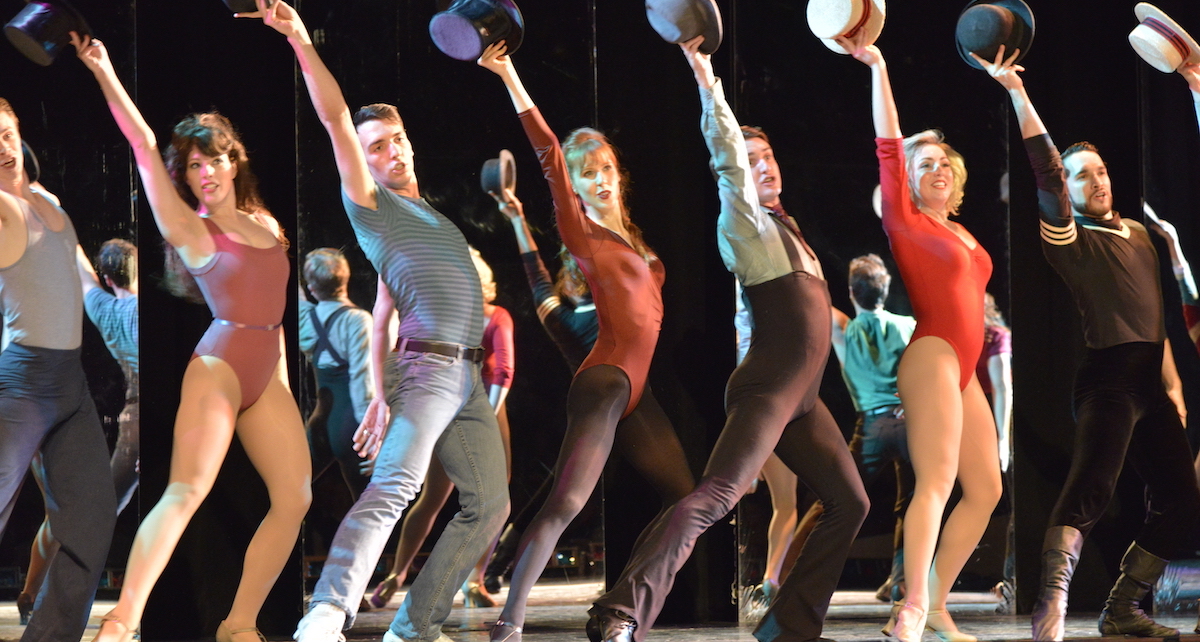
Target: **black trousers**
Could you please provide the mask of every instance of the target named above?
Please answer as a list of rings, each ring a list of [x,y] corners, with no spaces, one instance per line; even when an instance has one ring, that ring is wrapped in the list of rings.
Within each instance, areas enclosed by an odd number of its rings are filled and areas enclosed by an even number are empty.
[[[1075,393],[1076,438],[1070,473],[1051,517],[1050,526],[1072,526],[1086,536],[1105,511],[1125,462],[1131,464],[1147,486],[1147,518],[1136,540],[1143,549],[1163,559],[1172,559],[1191,536],[1200,512],[1200,494],[1192,464],[1190,448],[1176,410],[1163,388],[1161,374],[1163,343],[1128,343],[1089,352],[1077,377]]]
[[[767,614],[754,634],[758,640],[788,642],[818,639],[827,609],[851,544],[868,510],[868,499],[844,438],[823,402],[817,396],[830,345],[829,297],[826,282],[798,272],[745,289],[756,326],[747,356],[729,379],[726,395],[727,421],[697,488],[658,517],[646,528],[619,581],[595,604],[629,613],[639,622],[633,638],[641,642],[656,619],[677,572],[690,555],[697,537],[732,510],[773,450],[825,504],[825,512]]]

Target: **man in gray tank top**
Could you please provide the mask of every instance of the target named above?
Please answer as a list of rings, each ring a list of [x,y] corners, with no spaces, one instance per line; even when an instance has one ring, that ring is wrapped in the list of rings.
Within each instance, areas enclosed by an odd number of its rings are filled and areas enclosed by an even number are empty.
[[[55,555],[22,640],[76,640],[82,637],[108,550],[116,514],[116,497],[109,468],[107,443],[83,373],[80,357],[82,337],[82,292],[75,260],[77,240],[72,224],[55,196],[29,181],[24,168],[18,120],[10,104],[0,97],[0,308],[3,312],[5,343],[0,355],[0,532],[5,527],[34,454],[41,454],[44,470],[47,517],[63,554]]]

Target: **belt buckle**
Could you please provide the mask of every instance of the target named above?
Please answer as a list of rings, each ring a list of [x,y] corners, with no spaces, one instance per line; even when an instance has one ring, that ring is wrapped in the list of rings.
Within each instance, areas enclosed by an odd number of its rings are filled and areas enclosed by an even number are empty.
[[[454,356],[457,360],[462,360],[465,358],[466,352],[469,349],[463,345],[455,345],[456,353]]]

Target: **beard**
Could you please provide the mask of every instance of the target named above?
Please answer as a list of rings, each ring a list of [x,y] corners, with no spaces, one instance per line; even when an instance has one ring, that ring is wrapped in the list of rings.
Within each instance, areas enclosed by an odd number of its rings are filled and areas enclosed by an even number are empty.
[[[1082,203],[1077,202],[1072,199],[1071,204],[1074,211],[1089,218],[1102,219],[1112,212],[1111,203],[1111,198],[1110,196],[1109,204],[1106,206],[1095,205],[1091,199]]]

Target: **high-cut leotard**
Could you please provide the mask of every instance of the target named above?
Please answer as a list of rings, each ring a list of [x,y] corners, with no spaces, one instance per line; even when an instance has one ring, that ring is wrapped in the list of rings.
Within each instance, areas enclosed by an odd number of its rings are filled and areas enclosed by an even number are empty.
[[[572,189],[562,150],[557,139],[536,107],[519,115],[529,139],[537,153],[554,201],[556,222],[563,242],[579,264],[591,290],[599,321],[599,333],[594,347],[580,367],[580,372],[594,365],[604,364],[616,366],[625,372],[631,384],[630,398],[623,416],[633,411],[641,397],[661,327],[663,312],[661,290],[665,277],[665,267],[653,254],[648,262],[619,236],[589,219]]]
[[[274,372],[280,357],[281,324],[285,308],[290,263],[282,246],[278,243],[269,248],[258,248],[231,240],[215,223],[208,219],[203,220],[217,247],[213,257],[203,267],[187,269],[195,278],[214,317],[213,321],[196,347],[192,357],[213,356],[221,359],[230,365],[238,378],[242,399],[240,410],[245,410],[259,399]]]
[[[910,196],[902,139],[877,139],[877,155],[879,162],[882,197],[882,222],[911,301],[917,323],[911,344],[925,336],[937,336],[948,342],[957,354],[960,370],[960,390],[966,389],[982,351],[984,336],[984,294],[993,266],[989,255],[979,242],[973,250],[955,233],[917,209]]]

